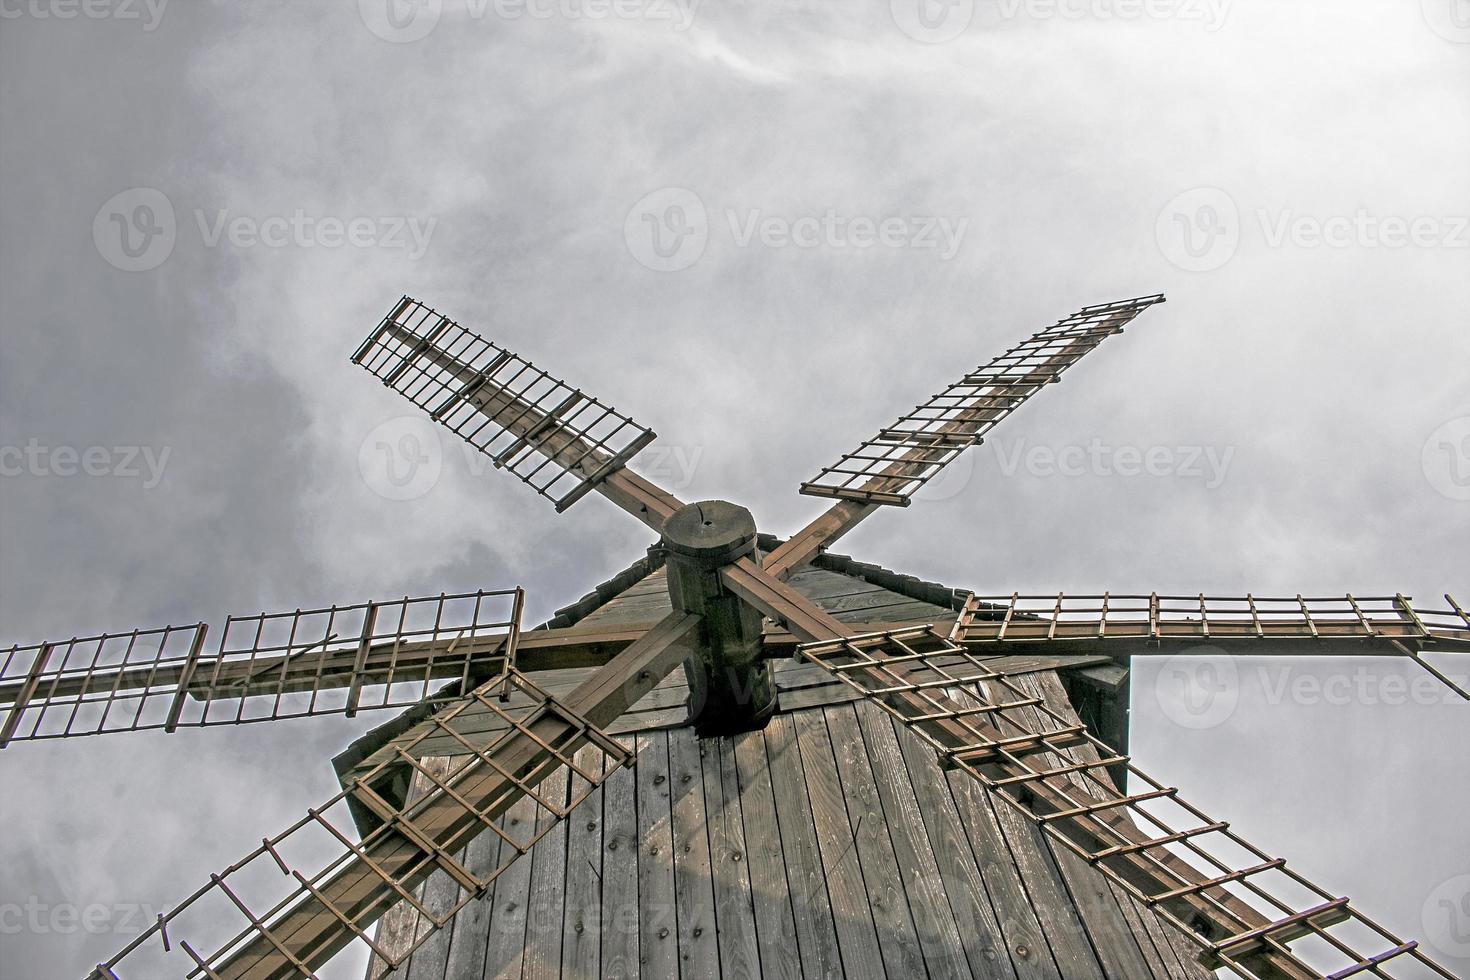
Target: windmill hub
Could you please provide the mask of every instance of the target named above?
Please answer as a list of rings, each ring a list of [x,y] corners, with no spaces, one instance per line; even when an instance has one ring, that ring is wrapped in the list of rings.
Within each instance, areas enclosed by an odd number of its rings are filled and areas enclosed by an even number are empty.
[[[700,648],[685,664],[693,723],[701,734],[725,733],[762,727],[777,708],[776,689],[769,666],[763,658],[761,613],[724,588],[718,572],[729,564],[756,554],[757,528],[749,510],[724,500],[708,500],[682,506],[664,523],[663,535],[671,600],[674,608],[701,615]]]

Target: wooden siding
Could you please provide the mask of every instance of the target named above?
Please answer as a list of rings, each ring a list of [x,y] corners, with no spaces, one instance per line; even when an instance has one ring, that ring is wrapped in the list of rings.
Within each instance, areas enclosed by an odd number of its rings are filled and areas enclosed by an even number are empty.
[[[875,706],[857,699],[819,668],[782,661],[775,663],[782,710],[763,731],[703,740],[684,724],[687,689],[677,671],[620,720],[613,731],[638,751],[636,767],[618,772],[445,930],[413,955],[403,975],[419,980],[561,977],[976,978],[980,980],[1202,980],[1212,975],[1194,962],[1193,947],[1009,807],[995,802],[968,775],[941,771],[933,752]],[[837,572],[811,568],[790,577],[793,585],[844,622],[944,622],[951,611]],[[585,616],[576,625],[591,628],[656,620],[670,609],[660,569]],[[1006,669],[1024,672],[1021,684],[1061,714],[1073,711],[1056,671],[1100,658],[1003,657]],[[584,670],[538,672],[535,679],[554,692],[570,689],[585,676]],[[385,940],[415,934],[414,914],[399,908],[384,923]],[[471,867],[494,865],[494,835],[482,835],[468,851]],[[434,878],[426,886],[433,902],[450,901],[453,884]],[[565,799],[566,774],[554,788]]]

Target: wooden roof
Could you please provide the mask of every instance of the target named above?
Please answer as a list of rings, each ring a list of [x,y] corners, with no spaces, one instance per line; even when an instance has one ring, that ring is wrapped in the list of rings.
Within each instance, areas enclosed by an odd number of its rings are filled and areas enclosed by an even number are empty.
[[[1005,805],[994,803],[969,776],[941,771],[932,751],[870,703],[858,701],[817,667],[777,662],[781,710],[764,731],[701,740],[684,722],[687,690],[678,671],[618,721],[613,730],[638,753],[635,767],[618,771],[578,809],[411,957],[404,973],[411,980],[476,980],[505,977],[779,977],[1200,978],[1212,975],[1194,962],[1192,946]],[[820,565],[792,575],[790,583],[844,622],[933,622],[952,617],[942,587],[825,555]],[[662,570],[645,567],[553,622],[595,628],[657,619],[670,610]],[[1058,671],[1080,665],[1062,658],[1011,658],[1023,685],[1061,714],[1073,711]],[[418,929],[415,912],[402,906],[384,919],[379,940],[390,947]],[[472,871],[493,869],[500,859],[496,834],[483,834],[464,856]],[[429,906],[451,903],[455,885],[441,873],[424,886]],[[553,691],[576,685],[584,670],[538,672],[537,681]],[[370,763],[394,732],[389,729],[341,761]],[[523,800],[503,820],[535,819],[531,804]],[[549,780],[553,793],[568,794],[566,772]]]

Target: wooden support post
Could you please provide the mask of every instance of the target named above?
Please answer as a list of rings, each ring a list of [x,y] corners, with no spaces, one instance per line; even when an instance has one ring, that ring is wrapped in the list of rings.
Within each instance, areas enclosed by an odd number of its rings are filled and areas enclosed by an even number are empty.
[[[669,591],[674,610],[702,616],[700,651],[684,664],[690,689],[691,719],[700,735],[724,734],[761,728],[777,709],[777,690],[769,664],[763,657],[761,612],[725,587],[720,575],[721,569],[743,558],[753,558],[756,546],[756,526],[748,510],[718,499],[687,505],[675,512],[664,525],[663,543],[667,553]]]

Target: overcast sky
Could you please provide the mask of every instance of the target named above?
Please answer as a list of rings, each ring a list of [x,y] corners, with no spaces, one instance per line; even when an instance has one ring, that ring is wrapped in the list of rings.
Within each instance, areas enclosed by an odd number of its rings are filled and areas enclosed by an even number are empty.
[[[1163,290],[1169,297],[1006,423],[926,500],[873,517],[837,550],[975,591],[1198,591],[1470,598],[1470,14],[1463,0],[1156,0],[1147,6],[1095,0],[958,0],[953,4],[625,0],[617,6],[436,0],[386,13],[383,0],[270,2],[0,0],[0,465],[0,619],[6,644],[336,602],[524,584],[535,622],[641,554],[649,532],[595,495],[564,514],[411,419],[408,408],[347,359],[400,293],[413,294],[652,425],[662,439],[637,467],[688,500],[721,496],[751,507],[763,531],[790,534],[823,508],[796,486],[881,424],[1023,336],[1082,305]],[[1255,841],[1470,973],[1470,705],[1394,696],[1404,664],[1245,662],[1229,709],[1201,725],[1156,692],[1159,663],[1138,665],[1133,743],[1141,764]],[[328,758],[383,716],[12,746],[0,758],[0,977],[79,976],[126,941],[141,907],[163,910],[335,789]],[[50,909],[99,903],[112,909],[104,935],[44,925]],[[1347,697],[1316,696],[1300,677],[1334,678]]]

